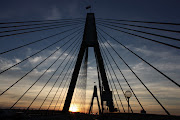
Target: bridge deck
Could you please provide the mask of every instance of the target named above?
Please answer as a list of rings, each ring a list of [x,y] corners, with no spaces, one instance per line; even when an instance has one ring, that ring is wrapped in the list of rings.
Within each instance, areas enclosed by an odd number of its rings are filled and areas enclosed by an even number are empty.
[[[163,115],[147,114],[141,114],[135,113],[131,114],[125,113],[107,113],[109,114],[104,114],[102,118],[104,119],[102,120],[180,120],[180,116],[173,116]]]
[[[92,115],[81,113],[66,113],[59,111],[52,111],[40,110],[42,111],[34,110],[29,110],[26,114],[21,110],[0,110],[0,119],[5,120],[15,120],[13,119],[22,120],[54,120],[58,119],[63,120],[180,120],[180,116],[173,116],[163,115],[145,114],[141,114],[135,113],[131,114],[125,113],[106,113],[102,115]]]

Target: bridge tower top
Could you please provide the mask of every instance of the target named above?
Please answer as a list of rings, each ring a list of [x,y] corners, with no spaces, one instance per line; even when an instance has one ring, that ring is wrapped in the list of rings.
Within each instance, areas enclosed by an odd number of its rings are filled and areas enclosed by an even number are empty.
[[[97,37],[96,29],[95,20],[94,13],[87,13],[86,21],[85,26],[83,40],[87,47],[96,47],[94,46],[98,44]]]

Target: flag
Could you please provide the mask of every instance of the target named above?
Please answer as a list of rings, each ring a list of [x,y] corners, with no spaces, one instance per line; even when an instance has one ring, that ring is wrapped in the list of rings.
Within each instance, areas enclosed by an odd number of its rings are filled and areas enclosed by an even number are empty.
[[[91,6],[87,6],[86,9],[92,8],[91,7]]]

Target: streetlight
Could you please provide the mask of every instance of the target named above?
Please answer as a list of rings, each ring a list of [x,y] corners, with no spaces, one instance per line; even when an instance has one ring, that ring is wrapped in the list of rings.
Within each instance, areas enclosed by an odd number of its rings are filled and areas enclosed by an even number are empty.
[[[125,93],[126,98],[127,96],[128,102],[128,114],[129,112],[129,100],[132,95],[132,94],[128,89]]]

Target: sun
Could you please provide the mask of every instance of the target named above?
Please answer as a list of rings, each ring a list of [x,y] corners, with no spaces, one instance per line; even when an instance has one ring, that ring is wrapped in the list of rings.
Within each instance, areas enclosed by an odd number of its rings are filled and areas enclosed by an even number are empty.
[[[69,111],[73,112],[77,112],[78,111],[78,107],[76,105],[72,105],[72,107],[71,105]]]

